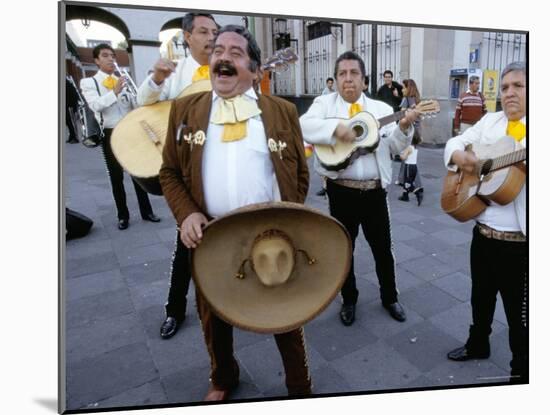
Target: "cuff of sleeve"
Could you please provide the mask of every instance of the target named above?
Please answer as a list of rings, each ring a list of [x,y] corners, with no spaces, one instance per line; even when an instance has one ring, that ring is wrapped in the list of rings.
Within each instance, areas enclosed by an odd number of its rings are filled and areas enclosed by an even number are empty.
[[[148,86],[154,91],[161,91],[163,87],[165,82],[164,82],[159,85],[156,84],[152,79],[152,75],[149,75],[148,82]]]

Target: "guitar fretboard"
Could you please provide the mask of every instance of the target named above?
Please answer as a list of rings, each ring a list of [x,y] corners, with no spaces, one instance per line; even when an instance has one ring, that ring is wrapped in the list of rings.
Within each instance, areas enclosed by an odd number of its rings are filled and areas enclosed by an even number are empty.
[[[383,117],[377,120],[379,121],[380,127],[382,127],[386,125],[404,118],[406,110],[403,110],[387,116]]]
[[[525,148],[494,158],[490,171],[494,171],[505,167],[510,166],[526,159],[526,148]]]

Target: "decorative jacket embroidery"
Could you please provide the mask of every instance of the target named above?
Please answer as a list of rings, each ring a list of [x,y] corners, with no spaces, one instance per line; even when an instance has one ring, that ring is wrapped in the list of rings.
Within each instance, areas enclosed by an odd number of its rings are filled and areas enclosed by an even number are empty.
[[[267,143],[270,151],[273,152],[278,152],[281,160],[283,159],[282,150],[286,149],[287,145],[286,143],[279,140],[277,143],[273,138],[269,138]]]

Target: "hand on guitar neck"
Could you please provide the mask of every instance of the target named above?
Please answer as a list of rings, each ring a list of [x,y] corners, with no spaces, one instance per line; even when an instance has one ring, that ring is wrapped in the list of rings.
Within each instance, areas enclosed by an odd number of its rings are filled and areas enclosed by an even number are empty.
[[[399,126],[402,132],[405,133],[412,124],[421,116],[421,112],[415,109],[410,108],[412,109],[407,109],[404,116],[399,122]]]

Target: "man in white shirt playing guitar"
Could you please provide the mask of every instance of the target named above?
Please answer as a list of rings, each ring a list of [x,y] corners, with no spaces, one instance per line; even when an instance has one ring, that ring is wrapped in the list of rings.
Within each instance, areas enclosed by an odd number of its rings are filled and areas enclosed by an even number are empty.
[[[509,328],[509,343],[513,358],[511,362],[511,383],[528,383],[527,286],[526,186],[522,182],[514,201],[502,206],[492,201],[476,218],[470,253],[472,288],[471,298],[473,322],[470,327],[469,336],[465,345],[449,352],[447,356],[450,360],[459,361],[488,358],[490,354],[489,337],[495,309],[497,292],[501,294]],[[487,114],[477,123],[462,134],[449,140],[445,148],[444,161],[447,168],[473,174],[480,162],[475,154],[464,149],[468,145],[495,145],[507,140],[511,142],[511,150],[518,150],[527,146],[526,127],[526,67],[524,62],[514,62],[504,68],[501,75],[501,99],[503,111]]]
[[[189,56],[183,58],[178,62],[177,67],[170,61],[166,59],[160,59],[155,65],[152,74],[146,78],[138,90],[137,100],[139,105],[149,105],[157,102],[176,98],[183,90],[194,82],[209,79],[208,62],[213,46],[213,41],[218,30],[218,26],[211,14],[187,13],[184,17],[182,23],[185,41],[190,53]],[[175,335],[178,329],[185,318],[186,306],[186,296],[188,291],[191,275],[187,248],[182,243],[178,229],[172,261],[170,286],[166,308],[166,317],[160,328],[160,334],[163,339],[168,339]]]
[[[360,224],[372,251],[376,265],[376,271],[380,286],[380,292],[383,305],[394,319],[403,322],[406,318],[405,311],[399,303],[395,280],[395,263],[392,247],[386,187],[391,183],[391,162],[390,153],[398,154],[410,144],[414,129],[412,123],[418,118],[417,111],[408,111],[398,124],[391,122],[374,133],[379,136],[379,143],[374,152],[361,155],[343,169],[338,171],[326,169],[315,154],[315,170],[322,176],[327,177],[327,190],[331,215],[343,223],[349,233],[354,247]],[[339,56],[335,64],[335,76],[338,93],[318,96],[300,121],[305,141],[314,145],[334,145],[337,141],[352,142],[356,140],[356,133],[343,122],[361,111],[369,111],[376,119],[393,114],[393,109],[385,103],[368,98],[363,94],[365,73],[364,61],[356,53],[349,51]],[[343,324],[349,326],[354,322],[358,295],[352,258],[351,267],[346,281],[341,291],[343,302],[340,317]]]

